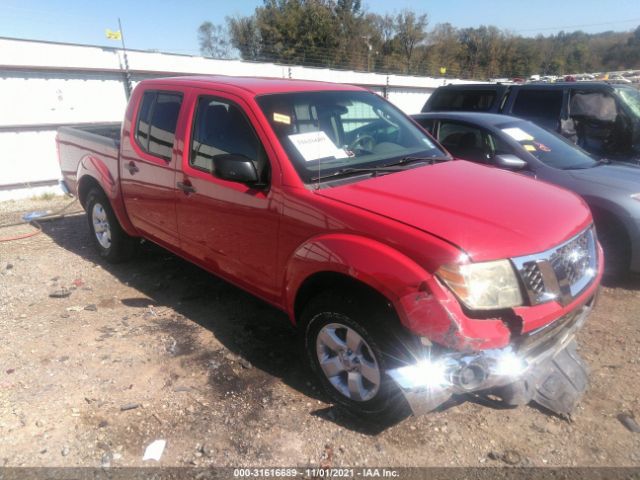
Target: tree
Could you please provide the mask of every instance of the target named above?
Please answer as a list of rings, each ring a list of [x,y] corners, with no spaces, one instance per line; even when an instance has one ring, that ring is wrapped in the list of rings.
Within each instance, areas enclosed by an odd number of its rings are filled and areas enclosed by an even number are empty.
[[[396,38],[402,50],[406,63],[406,72],[411,73],[412,60],[416,47],[424,42],[427,36],[426,30],[428,23],[428,16],[424,14],[417,16],[416,13],[410,10],[404,10],[396,16],[395,21]]]
[[[231,43],[227,31],[223,26],[215,25],[208,21],[204,21],[198,28],[198,41],[200,46],[200,50],[203,55],[215,58],[224,59],[231,58]]]
[[[633,32],[606,32],[595,34],[561,32],[550,36],[523,37],[494,26],[480,26],[476,28],[457,28],[450,24],[438,24],[428,33],[428,16],[408,9],[394,15],[365,12],[361,0],[264,0],[251,15],[226,18],[226,28],[205,21],[197,31],[202,54],[227,59],[234,50],[244,59],[372,71],[438,75],[441,67],[445,67],[449,75],[467,78],[486,79],[490,77],[527,77],[533,74],[562,74],[640,68],[640,26]]]
[[[246,60],[259,60],[261,51],[261,41],[259,32],[256,24],[256,20],[252,17],[227,17],[227,23],[231,38],[231,45],[240,52],[241,57]]]

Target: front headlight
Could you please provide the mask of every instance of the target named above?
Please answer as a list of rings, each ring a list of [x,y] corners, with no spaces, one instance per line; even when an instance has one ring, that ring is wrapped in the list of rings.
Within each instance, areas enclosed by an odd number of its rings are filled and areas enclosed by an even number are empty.
[[[509,260],[500,260],[490,262],[442,265],[435,273],[456,295],[467,307],[474,310],[480,310],[507,308],[522,305],[523,300],[516,274]]]
[[[636,200],[640,201],[640,193],[638,193],[630,195],[631,197],[632,198]]]

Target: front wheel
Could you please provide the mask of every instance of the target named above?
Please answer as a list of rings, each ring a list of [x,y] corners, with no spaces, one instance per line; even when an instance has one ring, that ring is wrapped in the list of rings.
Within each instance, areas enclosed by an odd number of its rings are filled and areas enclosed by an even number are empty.
[[[398,388],[386,372],[390,368],[394,368],[409,346],[400,339],[405,336],[391,327],[393,320],[380,315],[380,309],[368,308],[369,302],[334,293],[326,293],[314,298],[304,310],[301,319],[304,326],[304,349],[310,366],[328,396],[337,404],[353,414],[383,423],[400,420],[410,414],[407,403]]]
[[[112,263],[118,263],[127,260],[133,255],[135,247],[135,239],[126,234],[120,225],[105,194],[98,189],[94,189],[87,194],[86,210],[88,218],[89,227],[92,237],[100,255]]]

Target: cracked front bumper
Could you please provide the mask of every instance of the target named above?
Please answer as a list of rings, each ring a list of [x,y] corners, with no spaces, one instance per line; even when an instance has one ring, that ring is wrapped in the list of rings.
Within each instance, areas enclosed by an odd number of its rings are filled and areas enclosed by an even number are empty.
[[[548,325],[517,338],[507,347],[470,353],[450,352],[419,360],[412,364],[387,371],[388,375],[395,381],[414,414],[419,415],[433,410],[448,400],[452,395],[486,391],[497,391],[505,402],[513,405],[522,404],[535,400],[557,413],[569,413],[586,388],[586,366],[575,351],[575,336],[592,310],[595,297]],[[568,390],[554,393],[541,392],[541,388],[548,383],[554,392],[559,388]],[[559,403],[552,398],[556,393],[565,399]]]

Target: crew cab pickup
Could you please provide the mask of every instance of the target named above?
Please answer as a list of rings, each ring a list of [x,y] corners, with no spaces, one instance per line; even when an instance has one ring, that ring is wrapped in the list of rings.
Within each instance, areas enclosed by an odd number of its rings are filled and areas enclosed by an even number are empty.
[[[418,413],[434,409],[456,393],[491,392],[510,404],[524,404],[533,400],[557,412],[570,412],[587,387],[586,367],[576,351],[574,336],[593,307],[604,264],[589,209],[579,197],[563,189],[518,175],[454,159],[426,132],[380,96],[359,87],[307,81],[221,77],[184,77],[141,81],[132,94],[123,124],[60,128],[57,139],[64,184],[82,202],[97,250],[109,261],[122,261],[134,254],[136,239],[146,238],[286,311],[299,331],[307,362],[330,397],[341,406],[375,420],[413,411]]]

